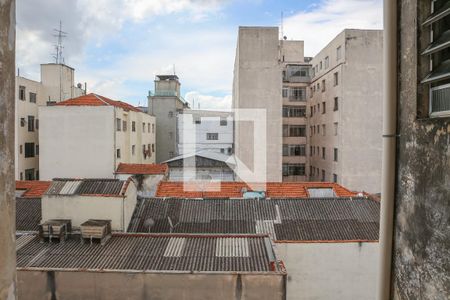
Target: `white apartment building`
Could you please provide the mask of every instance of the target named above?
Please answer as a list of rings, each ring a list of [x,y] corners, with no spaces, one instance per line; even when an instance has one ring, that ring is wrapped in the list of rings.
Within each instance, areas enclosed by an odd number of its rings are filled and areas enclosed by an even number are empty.
[[[233,117],[231,112],[200,110],[195,110],[183,109],[177,116],[177,125],[178,153],[181,155],[207,150],[205,151],[217,152],[230,155],[233,153]]]
[[[155,163],[155,117],[141,111],[132,105],[91,93],[87,95],[63,101],[54,105],[39,107],[40,125],[39,137],[40,145],[40,154],[39,158],[41,178],[47,180],[55,178],[114,178],[114,173],[119,163]]]
[[[313,75],[308,94],[308,131],[309,165],[308,176],[311,181],[334,181],[353,190],[362,190],[374,193],[379,192],[381,188],[382,115],[382,30],[360,30],[346,29],[335,38],[321,51],[312,59]]]
[[[35,81],[20,76],[16,76],[15,134],[15,176],[16,180],[34,180],[40,178],[39,157],[39,125],[38,106],[44,106],[48,101],[53,102],[57,102],[82,95],[86,92],[81,88],[81,84],[74,86],[74,69],[64,64],[50,64],[41,64],[41,81]]]
[[[233,109],[266,109],[267,134],[265,146],[267,166],[266,173],[267,181],[277,182],[284,181],[306,181],[306,147],[307,143],[306,126],[306,92],[310,77],[310,66],[304,57],[303,41],[280,40],[278,27],[240,27],[238,37],[234,71],[233,98]],[[253,142],[254,134],[253,124],[249,122],[243,122],[235,121],[235,148],[236,155],[246,166],[252,166],[255,148],[262,145]]]

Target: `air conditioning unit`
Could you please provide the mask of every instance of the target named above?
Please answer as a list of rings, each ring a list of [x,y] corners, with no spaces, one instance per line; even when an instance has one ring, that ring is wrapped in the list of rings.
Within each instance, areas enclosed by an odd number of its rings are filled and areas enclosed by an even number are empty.
[[[442,85],[430,88],[430,115],[433,116],[450,115],[450,84]]]
[[[50,243],[53,239],[57,239],[60,242],[64,242],[68,237],[72,230],[71,225],[71,220],[67,219],[51,219],[39,225],[39,235],[41,242],[48,240]]]
[[[100,242],[103,246],[111,236],[111,220],[107,220],[89,219],[89,220],[81,224],[80,228],[81,230],[81,244],[88,240],[92,244],[95,240]]]

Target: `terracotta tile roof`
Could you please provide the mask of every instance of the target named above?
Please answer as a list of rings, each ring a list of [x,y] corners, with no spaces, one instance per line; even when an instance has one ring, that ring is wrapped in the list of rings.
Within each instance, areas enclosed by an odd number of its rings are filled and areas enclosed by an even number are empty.
[[[21,196],[21,198],[41,198],[44,193],[46,192],[49,187],[51,183],[50,181],[16,181],[16,190],[25,190],[25,191]]]
[[[120,163],[115,173],[118,174],[138,174],[149,175],[166,174],[166,173],[168,169],[168,165],[166,164],[136,164]]]
[[[194,182],[161,182],[158,187],[155,197],[168,197],[191,198],[242,198],[242,189],[246,188],[248,192],[253,191],[245,182],[224,182],[216,183]],[[304,198],[309,197],[308,188],[332,188],[337,197],[354,197],[358,195],[335,183],[323,182],[287,182],[283,183],[269,182],[266,187],[266,196],[271,198],[275,197],[290,198]]]
[[[141,112],[139,109],[127,103],[121,101],[113,100],[103,96],[93,93],[91,93],[86,95],[75,98],[70,99],[54,104],[57,106],[113,106],[121,108],[126,111],[130,111]]]

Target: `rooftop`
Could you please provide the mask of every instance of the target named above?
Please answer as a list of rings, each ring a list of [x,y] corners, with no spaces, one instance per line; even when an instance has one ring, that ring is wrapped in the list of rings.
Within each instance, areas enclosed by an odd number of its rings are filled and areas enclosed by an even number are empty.
[[[127,188],[130,181],[128,179],[127,181],[115,179],[61,179],[56,178],[52,182],[45,195],[72,195],[95,196],[123,196],[125,193]]]
[[[162,80],[179,80],[178,76],[176,75],[156,75],[155,77],[155,81]]]
[[[42,218],[41,202],[41,198],[22,198],[16,197],[16,231],[27,231],[25,232],[33,231],[37,231]]]
[[[132,105],[121,101],[113,100],[103,96],[93,93],[88,94],[79,97],[66,100],[55,104],[57,106],[112,106],[120,108],[126,111],[143,112]]]
[[[377,241],[379,232],[379,217],[380,203],[364,197],[357,198],[303,198],[291,199],[287,198],[273,199],[209,199],[151,198],[139,200],[128,229],[129,232],[186,233],[230,233],[251,234],[268,233],[276,241],[304,242],[323,241]]]
[[[118,174],[132,174],[153,175],[164,174],[168,171],[168,167],[167,164],[134,164],[120,163],[115,173]]]
[[[200,182],[161,182],[158,187],[156,194],[157,197],[203,198],[239,198],[243,197],[243,190],[248,192],[264,190],[264,185],[261,183],[261,189],[252,189],[249,185],[244,182]],[[325,197],[355,197],[358,195],[335,183],[321,182],[284,182],[280,183],[270,182],[266,184],[266,197],[301,198],[316,197],[314,196]]]
[[[51,181],[16,181],[16,191],[23,191],[19,196],[22,198],[40,198],[47,190],[51,183]]]
[[[17,268],[21,270],[46,269],[65,269],[91,271],[134,271],[161,272],[168,271],[223,272],[264,272],[275,273],[284,272],[283,266],[277,260],[270,241],[266,235],[207,235],[167,234],[114,234],[105,245],[85,243],[81,244],[79,236],[73,235],[63,243],[41,243],[37,235],[25,235],[18,237],[16,246],[17,256]]]

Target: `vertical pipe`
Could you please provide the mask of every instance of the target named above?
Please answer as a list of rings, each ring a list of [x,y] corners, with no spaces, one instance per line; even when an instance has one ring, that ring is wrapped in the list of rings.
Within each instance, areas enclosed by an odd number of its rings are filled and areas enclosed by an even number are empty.
[[[0,3],[0,299],[16,300],[16,263],[15,240],[15,199],[14,195],[15,187],[14,175],[15,135],[14,123],[15,117],[15,0],[2,0]]]
[[[382,176],[382,184],[380,230],[380,251],[377,288],[377,300],[384,300],[390,298],[390,293],[392,254],[393,225],[394,209],[395,187],[396,142],[397,104],[397,1],[389,0],[384,0],[384,29],[383,42],[384,46],[383,51],[383,77],[384,81],[383,88],[383,145]]]

